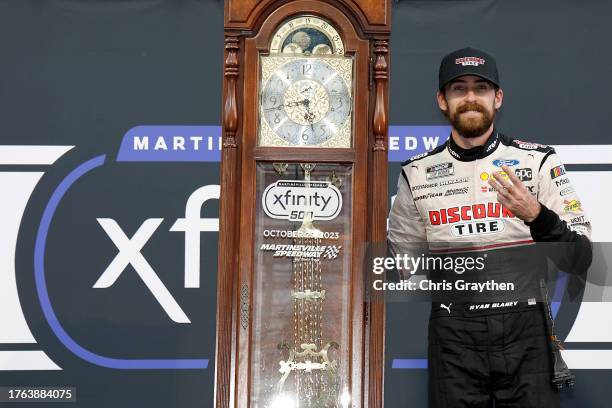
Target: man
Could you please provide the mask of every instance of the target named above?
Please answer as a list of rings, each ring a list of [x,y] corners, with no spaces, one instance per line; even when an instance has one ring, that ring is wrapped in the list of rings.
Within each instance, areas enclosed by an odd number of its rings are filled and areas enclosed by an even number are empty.
[[[451,136],[445,144],[424,155],[416,156],[403,163],[397,195],[390,212],[388,238],[392,252],[399,254],[412,243],[427,242],[430,252],[479,256],[485,260],[485,269],[477,274],[453,272],[433,276],[438,281],[447,283],[456,280],[499,281],[512,283],[516,288],[510,291],[469,294],[456,293],[433,297],[429,333],[429,402],[431,407],[490,407],[495,400],[495,407],[559,407],[559,394],[551,384],[552,360],[545,315],[538,291],[545,269],[538,247],[542,243],[563,243],[564,247],[554,255],[556,264],[567,272],[584,273],[591,262],[590,224],[553,147],[511,139],[498,132],[494,125],[495,114],[502,107],[503,97],[495,61],[491,55],[473,48],[465,48],[447,55],[441,62],[439,76],[438,106],[451,124]]]

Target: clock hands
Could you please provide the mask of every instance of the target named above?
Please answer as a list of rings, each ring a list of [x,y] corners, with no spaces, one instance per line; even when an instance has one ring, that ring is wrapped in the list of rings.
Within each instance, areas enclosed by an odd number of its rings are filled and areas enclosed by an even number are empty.
[[[303,99],[305,100],[289,102],[272,108],[266,108],[265,111],[278,110],[287,107],[294,107],[302,105],[305,107],[306,112],[304,115],[304,119],[308,122],[313,133],[314,133],[314,118],[317,116],[312,112],[311,112],[309,107],[311,102],[311,99]],[[303,93],[311,89],[310,87],[303,90],[302,93]]]
[[[309,108],[310,100],[308,99],[305,100],[306,103],[304,104],[306,111],[306,113],[304,115],[304,119],[309,122],[311,129],[314,135],[314,131],[313,120],[315,116],[314,113],[311,112]]]
[[[309,107],[310,103],[310,99],[306,98],[304,102],[305,102],[304,107],[305,105],[306,112],[304,115],[304,119],[308,122],[309,122],[312,133],[314,134],[314,131],[313,120],[315,116],[310,110]],[[312,92],[312,86],[308,86],[301,91],[302,94],[308,94]]]
[[[272,110],[277,110],[284,107],[293,107],[301,105],[306,105],[310,102],[309,101],[308,99],[303,99],[305,100],[291,102],[284,104],[272,108],[268,108],[264,109],[267,111]]]

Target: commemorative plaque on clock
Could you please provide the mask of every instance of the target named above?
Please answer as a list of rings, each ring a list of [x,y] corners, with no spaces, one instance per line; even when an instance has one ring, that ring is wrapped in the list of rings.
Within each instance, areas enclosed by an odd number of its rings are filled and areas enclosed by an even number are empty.
[[[368,245],[384,243],[386,235],[387,199],[387,142],[390,0],[292,1],[226,0],[220,216],[215,401],[216,407],[316,408],[383,407],[384,302],[368,297],[365,255]]]

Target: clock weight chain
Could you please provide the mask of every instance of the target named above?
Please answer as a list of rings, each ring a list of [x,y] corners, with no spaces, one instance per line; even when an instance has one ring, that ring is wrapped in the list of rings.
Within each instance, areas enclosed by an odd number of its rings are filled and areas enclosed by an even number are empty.
[[[290,295],[293,305],[293,343],[282,342],[278,347],[288,353],[287,359],[279,361],[282,376],[277,385],[278,396],[288,391],[284,389],[286,380],[293,374],[294,389],[292,393],[296,408],[332,408],[337,406],[338,390],[339,386],[337,375],[338,364],[336,360],[330,360],[328,353],[330,349],[338,349],[339,345],[334,342],[324,342],[323,323],[323,303],[326,298],[326,291],[323,287],[322,275],[323,271],[321,257],[295,257],[292,263],[292,290]],[[299,229],[303,233],[301,237],[293,238],[293,245],[301,245],[305,248],[319,249],[322,243],[322,232],[313,225],[312,216],[306,215]],[[300,165],[304,173],[305,186],[309,187],[310,177],[316,165],[311,163],[305,163]],[[276,164],[275,169],[280,173],[287,168]]]

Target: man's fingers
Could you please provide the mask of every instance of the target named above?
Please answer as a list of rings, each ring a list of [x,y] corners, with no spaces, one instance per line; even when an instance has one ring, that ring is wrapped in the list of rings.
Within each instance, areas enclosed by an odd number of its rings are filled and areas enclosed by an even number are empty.
[[[510,190],[509,192],[508,189],[498,182],[492,179],[489,179],[489,183],[498,193],[498,195],[501,195],[505,197],[508,196],[509,198],[510,194]]]
[[[520,189],[524,187],[524,186],[521,180],[519,180],[514,171],[507,166],[502,166],[502,168],[507,175],[514,186]]]
[[[510,207],[510,202],[508,198],[509,197],[504,196],[500,193],[497,194],[497,199],[499,203],[501,203],[503,207],[508,208]]]
[[[513,187],[511,183],[508,182],[500,172],[495,172],[494,171],[493,176],[498,183],[508,190],[511,191],[512,187]]]

